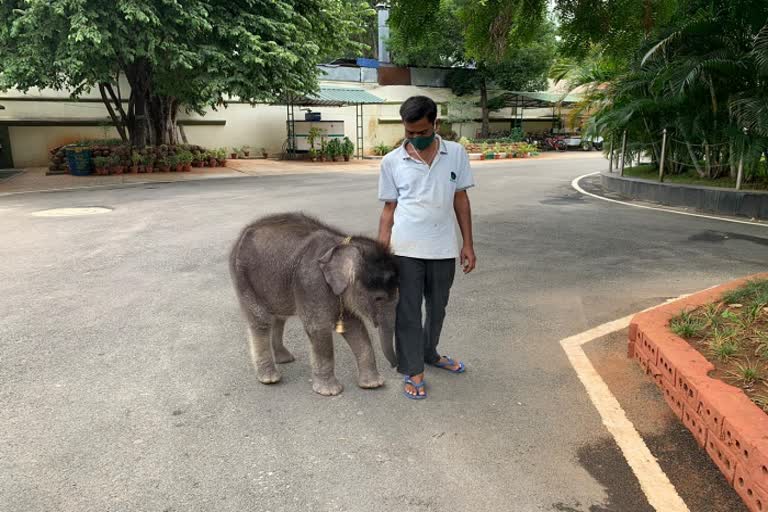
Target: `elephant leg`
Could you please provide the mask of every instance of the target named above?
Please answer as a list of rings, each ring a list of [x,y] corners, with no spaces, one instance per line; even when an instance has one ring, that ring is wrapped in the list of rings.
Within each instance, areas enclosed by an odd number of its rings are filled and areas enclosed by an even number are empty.
[[[358,383],[361,388],[376,388],[384,385],[384,380],[379,373],[376,366],[375,357],[367,329],[363,321],[358,318],[352,317],[344,320],[346,331],[343,335],[355,356],[358,368]]]
[[[274,318],[259,301],[245,272],[238,269],[233,269],[233,278],[241,309],[249,324],[249,344],[251,358],[259,381],[265,384],[277,383],[281,377],[275,366],[270,337],[271,327]]]
[[[271,326],[262,324],[251,325],[249,328],[249,336],[251,357],[259,381],[265,384],[270,384],[279,382],[281,376],[275,365],[275,363],[270,342],[270,336]]]
[[[284,345],[283,342],[284,328],[286,320],[283,318],[275,318],[271,327],[271,341],[275,360],[278,364],[289,363],[295,361],[295,357],[291,353]]]
[[[307,331],[311,343],[313,383],[313,390],[318,393],[325,396],[330,396],[337,395],[342,392],[343,387],[336,378],[334,372],[334,354],[333,339],[330,330],[321,330],[311,331]]]

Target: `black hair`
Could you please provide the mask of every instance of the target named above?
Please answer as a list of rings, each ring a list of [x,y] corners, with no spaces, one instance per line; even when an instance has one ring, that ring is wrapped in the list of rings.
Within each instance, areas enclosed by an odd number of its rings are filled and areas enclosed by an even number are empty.
[[[381,244],[372,240],[361,237],[355,237],[354,239],[358,247],[362,249],[363,263],[363,272],[361,278],[363,286],[370,290],[378,290],[385,291],[389,294],[393,293],[399,285],[399,271],[396,258],[388,249]],[[366,243],[361,243],[364,239]]]
[[[430,123],[434,123],[437,117],[437,106],[431,98],[424,96],[412,96],[402,103],[400,110],[401,119],[405,122],[416,122],[426,117]]]

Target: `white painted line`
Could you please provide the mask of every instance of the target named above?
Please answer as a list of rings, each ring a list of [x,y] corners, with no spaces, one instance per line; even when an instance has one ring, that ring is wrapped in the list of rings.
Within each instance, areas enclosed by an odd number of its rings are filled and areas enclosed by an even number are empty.
[[[579,183],[582,179],[599,174],[599,171],[580,176],[576,178],[571,182],[571,186],[580,193],[604,201],[633,207],[682,215],[707,219],[753,226],[768,227],[768,223],[755,222],[710,215],[685,212],[666,208],[638,204],[609,198],[588,192],[581,187]]]
[[[561,340],[561,345],[601,417],[603,423],[614,438],[635,475],[650,505],[658,512],[689,512],[689,509],[663,471],[632,423],[628,419],[620,404],[589,360],[582,347],[586,343],[627,327],[634,315],[631,315],[612,321],[576,335]]]

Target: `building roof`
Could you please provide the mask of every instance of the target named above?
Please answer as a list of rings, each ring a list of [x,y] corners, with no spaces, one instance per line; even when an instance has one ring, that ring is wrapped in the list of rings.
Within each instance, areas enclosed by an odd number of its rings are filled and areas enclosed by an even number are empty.
[[[520,91],[507,91],[501,94],[505,99],[508,106],[519,106],[523,108],[544,108],[559,105],[576,103],[582,99],[580,94],[565,94],[554,92],[546,92],[542,91],[538,92]]]
[[[362,88],[344,87],[320,87],[318,94],[303,95],[293,96],[291,100],[292,104],[300,106],[319,106],[328,107],[333,106],[338,107],[359,104],[375,104],[384,103],[385,100],[368,92]]]

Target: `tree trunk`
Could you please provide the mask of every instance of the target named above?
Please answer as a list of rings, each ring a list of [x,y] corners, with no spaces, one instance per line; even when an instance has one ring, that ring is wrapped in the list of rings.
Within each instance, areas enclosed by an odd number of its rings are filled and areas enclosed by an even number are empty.
[[[151,87],[151,76],[149,63],[146,60],[142,59],[126,66],[125,73],[131,87],[131,104],[129,107],[128,124],[128,128],[131,144],[136,147],[141,148],[145,146],[149,141],[148,136],[148,118],[147,105]]]
[[[112,104],[112,100],[107,95],[107,88],[112,86],[107,83],[99,83],[98,85],[100,94],[103,102],[121,139],[124,143],[128,141],[125,130],[125,128],[127,121],[125,114],[121,108],[119,108],[120,117],[119,118]],[[114,95],[112,93],[112,99],[114,99]]]
[[[702,170],[700,166],[696,155],[690,143],[686,141],[686,146],[693,165],[699,177],[703,178],[706,177],[706,171]]]
[[[487,84],[485,79],[483,78],[480,84],[480,96],[481,118],[481,138],[487,138],[489,135],[489,116],[488,101]]]
[[[178,143],[178,132],[176,124],[178,109],[178,102],[175,98],[166,96],[152,95],[150,103],[150,116],[151,122],[150,127],[151,143],[155,145],[167,144],[172,145]]]

